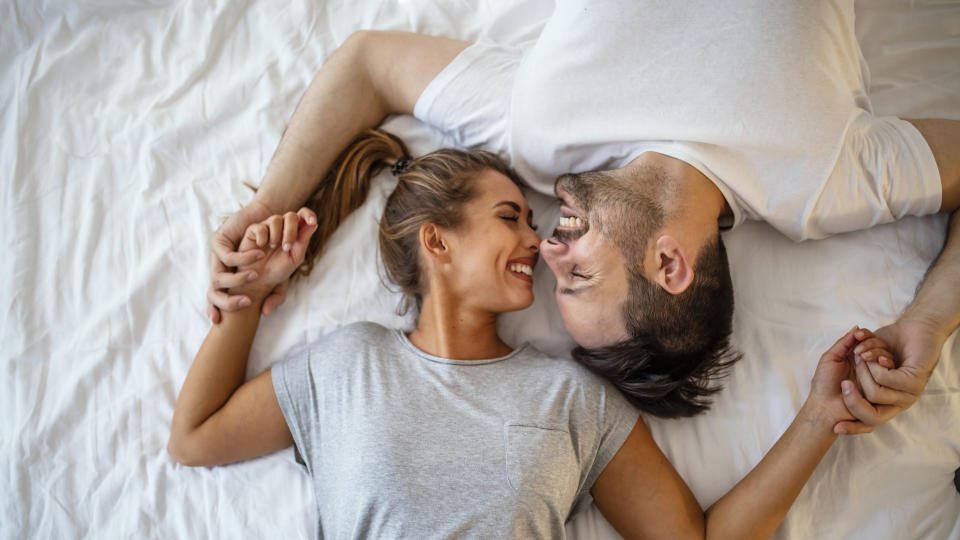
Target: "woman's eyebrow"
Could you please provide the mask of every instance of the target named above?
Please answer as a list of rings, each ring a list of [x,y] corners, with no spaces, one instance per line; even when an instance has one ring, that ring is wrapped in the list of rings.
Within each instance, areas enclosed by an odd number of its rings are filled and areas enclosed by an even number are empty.
[[[507,205],[514,209],[518,214],[521,210],[521,206],[516,203],[512,201],[501,201],[493,206],[493,208],[495,208],[503,205]]]

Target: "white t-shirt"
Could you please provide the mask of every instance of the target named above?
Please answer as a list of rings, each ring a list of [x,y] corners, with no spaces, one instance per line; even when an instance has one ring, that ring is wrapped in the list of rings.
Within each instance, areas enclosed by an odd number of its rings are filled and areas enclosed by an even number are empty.
[[[684,159],[717,184],[733,210],[735,225],[747,218],[765,220],[795,241],[865,228],[902,217],[938,212],[942,188],[933,154],[917,130],[902,119],[872,116],[866,92],[868,75],[854,34],[852,1],[730,0],[723,2],[664,2],[633,0],[561,0],[537,42],[526,50],[481,42],[465,50],[423,91],[414,114],[447,133],[458,145],[487,147],[508,158],[535,190],[551,194],[555,178],[562,173],[619,168],[646,150]]]

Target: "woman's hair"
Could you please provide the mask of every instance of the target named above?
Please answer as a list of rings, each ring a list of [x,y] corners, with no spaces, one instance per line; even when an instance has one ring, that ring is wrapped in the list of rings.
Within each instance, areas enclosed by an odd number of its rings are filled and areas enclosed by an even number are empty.
[[[361,206],[367,197],[372,179],[384,168],[391,167],[398,176],[397,186],[388,198],[379,226],[379,248],[387,278],[398,287],[405,297],[398,311],[403,314],[413,305],[420,310],[425,292],[420,269],[419,231],[422,224],[431,223],[451,230],[462,224],[463,207],[475,194],[473,180],[486,169],[501,173],[520,186],[519,176],[496,155],[486,151],[443,149],[412,159],[405,144],[396,136],[378,129],[370,129],[358,136],[340,155],[306,204],[317,214],[318,228],[311,239],[299,273],[306,276],[310,273],[327,240],[352,211]]]

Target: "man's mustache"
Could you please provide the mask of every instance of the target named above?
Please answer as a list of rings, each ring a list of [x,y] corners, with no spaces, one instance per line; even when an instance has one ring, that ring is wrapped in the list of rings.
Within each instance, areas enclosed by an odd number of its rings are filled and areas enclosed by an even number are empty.
[[[565,229],[555,228],[552,234],[552,237],[565,244],[577,239],[584,235],[588,231],[588,227],[584,227],[579,229]]]

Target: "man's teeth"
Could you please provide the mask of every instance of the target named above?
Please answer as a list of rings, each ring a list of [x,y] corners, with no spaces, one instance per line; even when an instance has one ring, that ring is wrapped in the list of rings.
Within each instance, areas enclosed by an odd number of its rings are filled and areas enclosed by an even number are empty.
[[[561,217],[559,224],[561,226],[573,228],[582,226],[583,222],[581,218],[573,216],[568,217]]]
[[[510,264],[509,267],[510,271],[524,274],[528,276],[533,276],[533,269],[531,266],[524,264]]]

